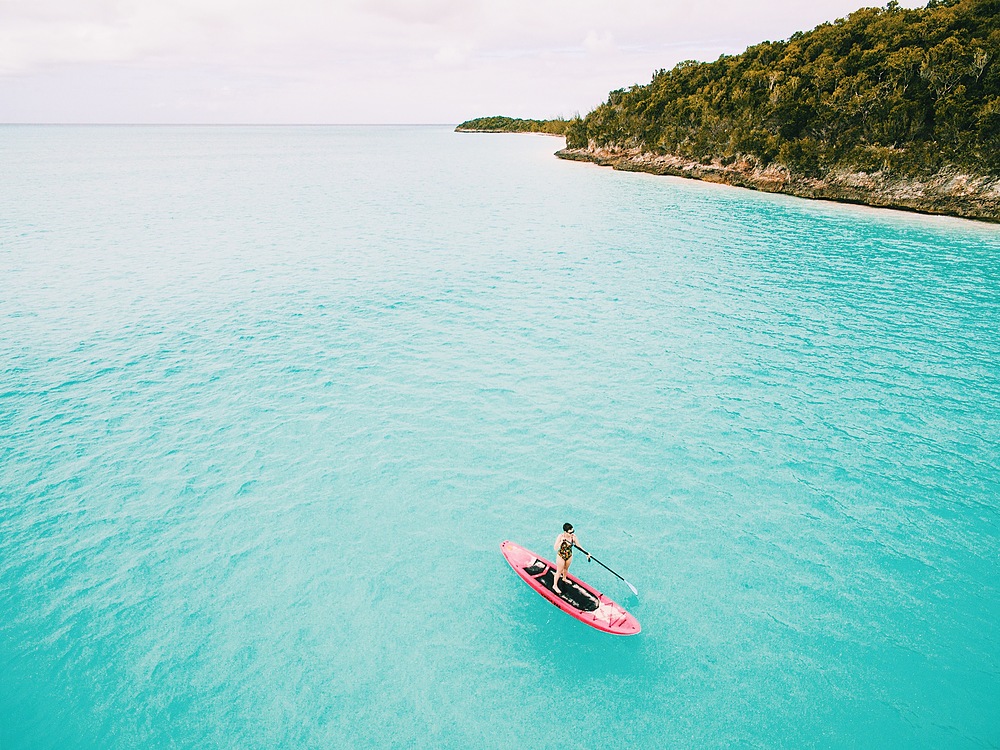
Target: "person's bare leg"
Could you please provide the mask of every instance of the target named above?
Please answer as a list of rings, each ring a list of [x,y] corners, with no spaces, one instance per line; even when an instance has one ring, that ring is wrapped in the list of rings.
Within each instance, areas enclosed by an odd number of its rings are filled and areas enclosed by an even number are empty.
[[[556,593],[560,593],[559,584],[560,577],[564,574],[566,562],[562,557],[559,557],[557,563],[553,584],[553,589]]]

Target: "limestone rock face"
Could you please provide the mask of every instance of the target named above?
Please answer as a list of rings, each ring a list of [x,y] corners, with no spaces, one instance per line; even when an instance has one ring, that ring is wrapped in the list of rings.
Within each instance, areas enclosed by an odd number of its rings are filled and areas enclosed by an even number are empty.
[[[720,159],[704,163],[673,155],[662,155],[636,150],[609,150],[592,147],[583,149],[564,149],[555,153],[559,158],[590,162],[620,170],[684,177],[743,187],[768,192],[784,193],[806,198],[831,200],[996,222],[1000,222],[1000,178],[968,174],[953,170],[943,170],[928,178],[908,178],[882,173],[832,171],[820,179],[797,175],[778,165],[761,165],[751,158],[742,158],[725,165]]]

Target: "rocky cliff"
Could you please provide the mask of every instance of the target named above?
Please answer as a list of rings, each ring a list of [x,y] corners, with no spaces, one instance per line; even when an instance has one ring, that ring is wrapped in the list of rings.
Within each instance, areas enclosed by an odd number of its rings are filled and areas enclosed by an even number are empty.
[[[720,159],[695,161],[671,155],[658,155],[638,150],[610,150],[598,148],[569,148],[557,151],[556,156],[564,159],[590,162],[619,170],[685,177],[776,193],[782,193],[806,198],[831,200],[934,214],[948,215],[1000,223],[1000,178],[966,174],[956,169],[944,169],[927,178],[904,178],[879,172],[870,173],[841,170],[833,170],[821,178],[804,177],[774,164],[764,166],[752,157],[737,158],[725,164]]]

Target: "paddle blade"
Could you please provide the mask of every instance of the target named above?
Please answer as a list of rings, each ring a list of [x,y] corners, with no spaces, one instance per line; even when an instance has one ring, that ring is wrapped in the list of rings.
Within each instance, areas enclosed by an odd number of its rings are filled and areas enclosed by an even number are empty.
[[[637,596],[638,594],[636,587],[626,580],[623,579],[627,586],[629,587],[633,594]]]

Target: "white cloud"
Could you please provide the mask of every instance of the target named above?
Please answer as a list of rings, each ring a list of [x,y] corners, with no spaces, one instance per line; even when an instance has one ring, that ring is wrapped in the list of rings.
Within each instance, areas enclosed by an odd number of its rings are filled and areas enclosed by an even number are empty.
[[[428,25],[438,24],[464,15],[471,10],[475,11],[475,5],[461,0],[356,0],[354,7],[362,11],[405,23],[416,23]]]
[[[465,64],[469,58],[471,47],[470,45],[447,45],[439,50],[434,56],[434,60],[442,65],[451,66],[457,66]]]
[[[583,45],[589,54],[609,54],[615,52],[615,45],[613,36],[608,32],[601,34],[591,29],[587,34],[583,41]]]

